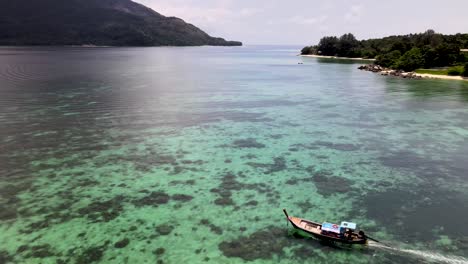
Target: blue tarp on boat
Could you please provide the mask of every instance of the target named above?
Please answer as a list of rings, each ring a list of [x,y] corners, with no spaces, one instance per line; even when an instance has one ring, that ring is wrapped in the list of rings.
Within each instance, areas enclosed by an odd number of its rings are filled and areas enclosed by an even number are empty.
[[[357,227],[356,223],[348,222],[342,222],[341,225],[342,228],[347,228],[353,230],[355,230]]]

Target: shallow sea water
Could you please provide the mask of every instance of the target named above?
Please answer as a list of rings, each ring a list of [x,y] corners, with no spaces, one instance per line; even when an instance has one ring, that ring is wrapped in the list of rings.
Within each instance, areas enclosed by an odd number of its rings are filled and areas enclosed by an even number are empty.
[[[0,263],[361,263],[464,262],[468,254],[468,176],[468,83],[455,81],[413,80],[390,78],[357,70],[357,63],[295,57],[300,47],[249,46],[238,48],[201,47],[197,48],[0,48]],[[283,207],[291,214],[317,221],[354,221],[369,234],[392,247],[366,247],[340,248],[297,237],[286,224]]]

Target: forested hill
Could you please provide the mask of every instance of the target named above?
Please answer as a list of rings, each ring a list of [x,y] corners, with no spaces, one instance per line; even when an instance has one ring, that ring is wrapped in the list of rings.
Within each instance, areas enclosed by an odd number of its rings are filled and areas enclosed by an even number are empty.
[[[114,46],[194,46],[205,45],[226,46],[243,45],[240,41],[227,41],[221,38],[213,38],[198,28],[176,17],[166,17],[140,4],[127,0],[0,0],[0,45],[91,45]]]
[[[357,58],[355,57],[370,58],[375,58],[377,63],[382,66],[410,71],[419,68],[428,68],[461,65],[468,62],[468,54],[461,52],[459,49],[468,48],[468,34],[445,35],[437,33],[432,30],[429,30],[423,33],[397,36],[391,36],[379,39],[358,40],[351,34],[346,34],[340,37],[325,37],[321,39],[318,45],[312,46],[308,46],[302,49],[302,54],[310,54]]]

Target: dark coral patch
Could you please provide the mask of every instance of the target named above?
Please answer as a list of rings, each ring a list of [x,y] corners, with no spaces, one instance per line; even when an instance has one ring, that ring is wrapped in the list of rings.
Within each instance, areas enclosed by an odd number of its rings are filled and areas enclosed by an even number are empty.
[[[139,207],[144,206],[156,206],[168,203],[170,199],[170,196],[166,193],[159,191],[155,192],[152,192],[148,195],[140,199],[134,200],[132,202],[135,206]]]
[[[283,138],[284,135],[282,134],[274,134],[269,136],[271,137],[269,138],[275,139],[279,139]]]
[[[232,145],[236,148],[264,148],[267,147],[263,144],[256,141],[256,139],[250,138],[246,139],[235,140]]]
[[[267,229],[261,230],[254,233],[249,236],[244,236],[232,241],[225,241],[219,244],[218,246],[225,256],[230,258],[235,257],[240,258],[246,261],[252,261],[260,259],[265,259],[263,260],[272,259],[276,255],[284,255],[283,249],[294,244],[285,237],[285,230],[277,227],[268,227]]]
[[[13,198],[22,192],[26,191],[31,188],[31,182],[27,181],[29,182],[25,182],[16,184],[9,184],[1,188],[0,189],[0,196],[6,200]]]
[[[23,182],[15,184],[8,184],[0,188],[0,198],[2,198],[6,201],[6,205],[0,205],[0,220],[4,221],[8,220],[12,220],[17,218],[18,214],[24,214],[28,212],[22,213],[18,211],[18,204],[21,200],[16,196],[19,194],[30,189],[32,185],[28,180],[27,182]]]
[[[173,156],[155,152],[151,151],[150,153],[145,155],[141,154],[134,154],[138,152],[134,152],[133,154],[122,156],[116,156],[106,160],[106,163],[112,163],[110,162],[118,163],[123,161],[131,162],[137,170],[145,172],[152,171],[155,167],[168,165],[171,166],[175,166],[177,163],[177,159]]]
[[[291,185],[297,185],[299,183],[299,179],[297,178],[293,178],[288,180],[284,183],[286,184]]]
[[[168,184],[173,185],[195,185],[196,183],[196,181],[194,180],[189,180],[183,181],[176,180],[172,181]]]
[[[12,206],[6,206],[0,205],[0,220],[4,220],[2,221],[14,219],[17,217],[17,209]]]
[[[196,165],[202,165],[206,162],[202,160],[182,160],[181,162],[182,164],[191,165],[191,164]]]
[[[160,235],[168,235],[173,231],[174,227],[170,225],[166,224],[163,224],[156,227],[156,232]]]
[[[189,195],[181,194],[176,194],[171,197],[172,199],[177,201],[186,202],[191,201],[194,197]]]
[[[25,234],[29,234],[38,230],[46,228],[54,224],[62,223],[74,218],[79,217],[87,216],[87,213],[79,212],[70,212],[69,209],[75,201],[64,198],[64,202],[61,203],[56,206],[44,207],[39,207],[34,214],[38,215],[42,215],[42,220],[37,221],[30,224],[25,228],[21,229],[21,233]],[[96,217],[96,219],[92,220],[96,222],[101,221],[107,221],[116,212],[111,210],[102,213],[104,217],[100,218],[99,212],[95,212],[95,214],[89,218]],[[24,216],[28,214],[32,216],[32,213],[25,210],[18,213]]]
[[[115,248],[123,248],[127,246],[130,242],[131,241],[127,238],[125,238],[121,240],[116,242],[114,245]]]
[[[23,252],[24,252],[29,249],[29,246],[27,245],[23,245],[19,247],[18,247],[16,251],[17,254],[19,254]],[[1,261],[0,263],[2,263]]]
[[[257,206],[258,205],[258,201],[254,200],[252,200],[248,202],[243,205],[250,206]]]
[[[257,156],[253,154],[248,154],[240,157],[243,159],[253,159],[257,158]]]
[[[318,193],[325,197],[339,193],[346,193],[351,191],[352,189],[351,185],[354,183],[350,180],[342,177],[332,176],[328,173],[324,172],[317,172],[312,178],[315,185]]]
[[[215,199],[214,203],[217,205],[222,206],[231,206],[235,205],[235,203],[229,195],[229,197],[223,196],[222,197]]]
[[[14,259],[12,255],[10,255],[7,251],[1,250],[0,251],[0,263],[12,263]]]
[[[100,221],[108,222],[114,219],[119,216],[122,210],[123,212],[123,207],[122,203],[126,200],[124,196],[119,195],[109,200],[101,202],[102,201],[97,201],[93,202],[87,206],[78,210],[79,214],[87,216],[87,218],[95,222],[102,222]]]
[[[235,204],[231,197],[232,193],[231,194],[232,191],[241,190],[242,188],[242,184],[237,181],[235,175],[231,173],[227,173],[222,177],[222,181],[218,188],[214,188],[210,190],[211,192],[216,193],[220,196],[220,197],[215,200],[215,204],[222,206],[232,205],[236,205]]]
[[[207,219],[202,219],[200,222],[200,224],[206,226],[210,228],[210,231],[218,235],[221,235],[223,232],[223,230],[219,227],[213,224]]]
[[[259,169],[263,169],[265,174],[269,174],[285,170],[287,169],[285,157],[275,157],[272,164],[268,163],[259,163],[251,162],[245,163],[248,165],[255,168]]]
[[[298,151],[300,149],[314,150],[319,149],[319,146],[318,146],[311,144],[304,144],[300,143],[302,144],[294,144],[289,147],[289,150],[292,151]]]
[[[312,144],[314,144],[318,146],[325,147],[341,151],[355,151],[360,149],[361,147],[357,145],[349,144],[336,143],[321,141],[317,141]]]
[[[180,172],[188,171],[197,172],[202,170],[200,169],[195,167],[191,167],[185,166],[175,165],[174,167],[173,165],[173,169],[171,173],[171,174],[176,175],[182,173]]]
[[[41,258],[45,258],[54,256],[55,254],[52,250],[50,245],[48,244],[43,244],[45,245],[40,245],[32,246],[30,249],[31,252],[28,255],[27,253],[27,257]]]
[[[160,247],[153,251],[154,254],[158,256],[163,255],[165,252],[165,248]]]
[[[97,247],[92,247],[87,249],[84,251],[77,257],[76,262],[78,264],[87,264],[91,263],[96,262],[102,259],[104,251],[105,251],[105,246],[95,246]]]
[[[267,185],[263,183],[248,184],[239,182],[236,178],[235,174],[231,172],[223,174],[221,184],[216,188],[209,190],[214,193],[217,193],[220,197],[215,200],[215,205],[226,206],[235,205],[235,204],[231,197],[233,191],[248,190],[255,190],[260,193],[267,193],[273,195],[279,195]],[[236,177],[244,177],[244,174],[240,173]]]
[[[306,213],[311,209],[317,207],[308,200],[305,201],[296,203],[296,206],[297,204],[298,208],[300,208],[302,213]]]
[[[77,185],[81,187],[84,187],[95,186],[99,184],[99,182],[95,180],[91,179],[82,179],[78,181]]]

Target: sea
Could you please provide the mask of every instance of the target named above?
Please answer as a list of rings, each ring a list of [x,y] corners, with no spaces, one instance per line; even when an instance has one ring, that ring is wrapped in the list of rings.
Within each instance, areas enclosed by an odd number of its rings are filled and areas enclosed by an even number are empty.
[[[138,48],[88,47],[0,47],[0,263],[291,263],[468,263],[468,82],[445,80],[413,80],[384,76],[356,69],[366,62],[299,57],[300,46],[247,46],[241,47],[160,47]],[[352,222],[381,243],[350,247],[329,244],[299,235],[287,222],[282,209],[292,215],[319,222]]]

